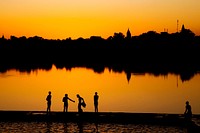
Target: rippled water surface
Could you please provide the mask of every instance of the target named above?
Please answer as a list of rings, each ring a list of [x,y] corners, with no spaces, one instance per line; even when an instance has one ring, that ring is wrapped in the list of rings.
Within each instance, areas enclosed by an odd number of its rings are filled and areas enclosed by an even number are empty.
[[[109,123],[111,124],[106,123],[98,124],[99,125],[92,123],[84,123],[80,124],[76,123],[48,122],[0,122],[0,133],[8,133],[6,132],[13,133],[27,133],[25,132],[32,133],[47,133],[51,132],[66,133],[112,133],[185,133],[188,131],[184,128],[178,127],[162,126],[152,125],[130,124],[115,124]]]

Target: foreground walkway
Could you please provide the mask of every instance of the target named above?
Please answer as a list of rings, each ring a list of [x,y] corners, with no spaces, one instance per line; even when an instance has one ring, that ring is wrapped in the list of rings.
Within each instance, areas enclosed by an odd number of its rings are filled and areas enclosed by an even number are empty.
[[[199,124],[200,116],[198,115],[195,116],[194,121],[190,122],[191,123],[186,123],[183,116],[178,114],[169,114],[149,113],[126,113],[118,112],[120,113],[114,112],[102,112],[98,113],[92,112],[84,112],[81,114],[76,113],[78,112],[51,112],[48,116],[45,111],[0,111],[0,121],[33,121],[42,122],[46,121],[63,122],[77,122],[98,123],[111,123],[132,124],[148,124],[169,126],[186,127],[192,132],[196,131],[200,132],[200,129]]]
[[[97,121],[97,120],[101,122],[111,122],[140,123],[144,122],[147,123],[158,123],[180,125],[184,123],[184,118],[182,115],[178,114],[171,114],[151,113],[133,113],[113,112],[101,112],[97,113],[93,112],[84,112],[81,114],[76,113],[78,112],[52,112],[48,115],[47,116],[46,111],[0,111],[0,116],[1,120],[19,120],[24,121],[22,120],[35,121],[33,120],[42,121],[50,120],[53,121],[75,121],[80,119],[80,117],[83,121],[92,122]],[[196,122],[196,124],[199,119],[200,121],[200,115],[198,115],[193,118]]]

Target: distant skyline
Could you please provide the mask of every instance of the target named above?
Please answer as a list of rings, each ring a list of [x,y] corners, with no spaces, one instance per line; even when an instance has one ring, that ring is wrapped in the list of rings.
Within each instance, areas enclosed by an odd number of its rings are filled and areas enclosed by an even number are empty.
[[[17,37],[23,36],[30,37],[37,35],[49,39],[64,39],[70,37],[74,39],[81,37],[86,38],[93,36],[100,36],[104,38],[107,38],[117,32],[121,32],[125,35],[128,28],[130,29],[132,36],[139,35],[145,32],[150,31],[162,32],[164,29],[171,33],[177,32],[177,20],[179,20],[178,27],[180,31],[183,23],[187,29],[191,29],[196,35],[200,35],[200,1],[196,0],[125,0],[101,0],[97,1],[91,0],[74,0],[76,1],[68,0],[7,0],[5,1],[0,1],[0,36],[4,35],[6,38],[10,38],[11,34]]]

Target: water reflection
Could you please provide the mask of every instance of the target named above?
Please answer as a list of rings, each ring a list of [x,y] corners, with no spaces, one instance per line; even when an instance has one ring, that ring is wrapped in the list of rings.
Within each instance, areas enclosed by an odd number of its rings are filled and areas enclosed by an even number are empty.
[[[77,123],[78,127],[78,131],[79,133],[83,133],[83,122],[80,121]]]
[[[51,128],[52,126],[52,122],[46,122],[46,131],[44,132],[48,133],[52,132]]]
[[[32,64],[27,66],[22,64],[21,66],[20,64],[13,66],[15,67],[9,66],[5,66],[2,64],[0,64],[0,70],[1,76],[6,76],[2,74],[14,69],[20,72],[24,72],[29,74],[32,72],[36,72],[39,70],[43,70],[50,71],[54,66],[58,69],[63,69],[70,70],[77,67],[82,67],[84,68],[93,70],[94,72],[99,74],[104,73],[105,70],[108,69],[110,71],[121,73],[125,73],[127,78],[128,83],[129,82],[132,74],[142,74],[147,73],[156,76],[166,76],[169,74],[179,75],[182,82],[187,81],[191,79],[200,72],[200,66],[198,65],[191,64],[187,65],[183,64],[166,64],[152,63],[151,65],[147,63],[147,64],[140,63],[130,64],[108,64],[104,65],[100,64],[91,64],[87,65],[85,64],[80,66],[72,63],[72,64],[62,64],[51,65],[53,64],[42,65],[36,66]],[[8,76],[10,75],[5,75]]]
[[[199,104],[200,100],[199,95],[200,83],[199,85],[200,77],[198,73],[188,80],[183,82],[181,77],[174,74],[156,75],[142,72],[132,72],[127,75],[127,73],[123,71],[117,72],[111,69],[105,69],[103,73],[97,73],[90,69],[81,67],[68,69],[58,69],[54,65],[51,70],[48,71],[39,69],[28,74],[13,70],[7,71],[6,73],[0,74],[0,110],[31,110],[42,111],[46,110],[46,95],[49,90],[53,93],[51,111],[63,111],[63,104],[62,99],[64,94],[68,94],[70,98],[75,100],[75,103],[78,103],[76,94],[79,94],[83,97],[87,104],[86,108],[84,108],[84,112],[94,112],[94,105],[93,100],[94,92],[98,92],[101,97],[99,100],[99,112],[141,112],[174,113],[184,113],[184,103],[188,100],[192,105],[194,114],[200,114],[200,109]],[[69,111],[73,111],[77,112],[77,105],[69,101]],[[128,77],[129,81],[127,84],[127,78]]]
[[[69,131],[68,132],[68,127],[67,123],[63,123],[64,131],[64,133],[68,133]]]
[[[121,124],[107,123],[109,124],[104,123],[99,125],[98,130],[94,130],[95,128],[93,123],[84,123],[84,128],[80,129],[77,129],[77,125],[74,123],[63,123],[55,122],[51,123],[37,122],[0,122],[0,132],[13,132],[17,133],[26,132],[32,132],[51,133],[57,132],[62,133],[75,133],[80,132],[78,133],[84,132],[91,133],[108,132],[112,133],[119,132],[167,132],[174,132],[183,133],[187,132],[187,129],[183,127],[176,127],[166,126],[152,125],[132,124]]]

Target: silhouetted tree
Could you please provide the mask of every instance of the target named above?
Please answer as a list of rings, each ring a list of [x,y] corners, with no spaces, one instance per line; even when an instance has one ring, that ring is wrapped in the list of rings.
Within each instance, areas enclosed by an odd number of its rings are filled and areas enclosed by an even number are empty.
[[[125,71],[127,74],[127,80],[130,80],[131,73],[152,73],[155,75],[165,75],[168,73],[176,73],[180,74],[183,80],[188,80],[200,71],[200,62],[198,58],[200,55],[200,36],[196,36],[190,29],[186,29],[183,24],[181,31],[176,33],[172,33],[164,32],[158,33],[154,31],[149,31],[138,36],[132,36],[130,30],[128,29],[125,37],[121,31],[105,39],[100,36],[93,36],[85,39],[81,37],[77,39],[65,38],[67,39],[47,39],[37,36],[27,38],[24,36],[20,37],[10,36],[10,39],[5,39],[3,35],[0,39],[0,72],[4,72],[10,69],[15,69],[22,71],[30,72],[39,69],[51,70],[53,64],[58,68],[63,68],[70,69],[74,67],[81,67],[92,68],[95,72],[102,73],[106,67],[116,72],[121,72]]]

